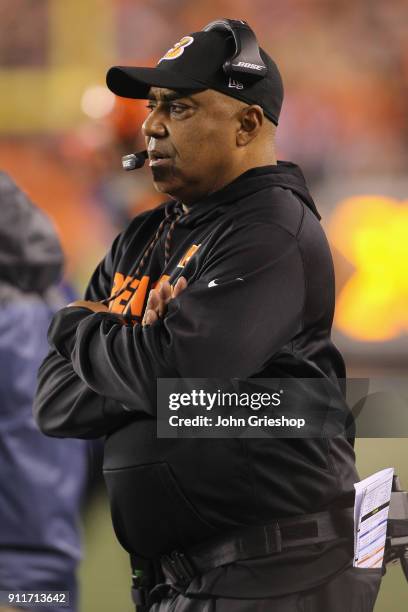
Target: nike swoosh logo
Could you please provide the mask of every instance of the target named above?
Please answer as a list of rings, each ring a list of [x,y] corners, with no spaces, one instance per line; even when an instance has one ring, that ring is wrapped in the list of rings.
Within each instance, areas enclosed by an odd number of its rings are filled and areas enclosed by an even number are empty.
[[[218,279],[214,279],[208,283],[208,287],[210,288],[211,287],[219,286],[220,283],[216,281],[218,281]],[[243,283],[244,279],[240,277],[239,277],[230,280],[242,281]],[[226,282],[231,282],[229,281],[223,281]]]

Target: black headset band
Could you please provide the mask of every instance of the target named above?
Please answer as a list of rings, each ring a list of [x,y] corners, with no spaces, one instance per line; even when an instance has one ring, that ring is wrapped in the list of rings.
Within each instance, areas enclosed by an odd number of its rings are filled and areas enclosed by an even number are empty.
[[[257,79],[265,78],[268,70],[260,55],[259,45],[255,34],[246,22],[241,20],[221,19],[210,22],[202,30],[207,32],[213,30],[225,32],[232,34],[235,46],[235,51],[232,57],[226,60],[223,65],[224,72],[228,75],[234,77],[238,77],[244,75]]]

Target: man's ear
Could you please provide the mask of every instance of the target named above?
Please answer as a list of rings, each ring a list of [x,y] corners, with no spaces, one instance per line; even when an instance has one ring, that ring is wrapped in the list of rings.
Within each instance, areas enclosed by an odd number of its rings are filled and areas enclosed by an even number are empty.
[[[236,140],[237,146],[245,146],[248,144],[257,136],[261,129],[265,118],[264,119],[263,109],[258,105],[252,105],[244,107],[240,112],[240,126],[237,132]]]

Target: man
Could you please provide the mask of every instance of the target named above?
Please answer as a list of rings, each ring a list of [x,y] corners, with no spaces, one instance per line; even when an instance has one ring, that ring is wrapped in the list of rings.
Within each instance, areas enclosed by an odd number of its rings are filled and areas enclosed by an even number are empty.
[[[104,467],[117,539],[133,556],[135,599],[151,611],[267,610],[372,611],[379,584],[380,570],[358,570],[352,567],[353,546],[352,523],[353,483],[358,480],[352,447],[343,436],[332,439],[158,439],[156,433],[156,378],[246,378],[251,377],[322,378],[336,390],[345,374],[343,359],[329,338],[334,310],[333,266],[328,245],[319,223],[320,217],[297,165],[275,161],[274,136],[284,95],[280,75],[271,57],[260,51],[269,72],[262,80],[241,82],[226,75],[221,66],[233,53],[233,39],[220,31],[202,31],[185,36],[160,59],[157,69],[112,67],[107,76],[108,87],[120,96],[149,99],[150,114],[142,126],[155,187],[172,200],[136,218],[116,240],[91,279],[85,299],[58,312],[48,333],[52,350],[40,369],[36,411],[39,424],[48,435],[90,437],[107,433]]]

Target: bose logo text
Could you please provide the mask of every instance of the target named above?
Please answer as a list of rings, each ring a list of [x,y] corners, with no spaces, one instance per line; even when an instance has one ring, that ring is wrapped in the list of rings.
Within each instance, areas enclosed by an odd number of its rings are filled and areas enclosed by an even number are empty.
[[[233,66],[251,68],[257,70],[262,70],[262,66],[250,63],[244,62],[238,62],[238,64],[234,64]]]

